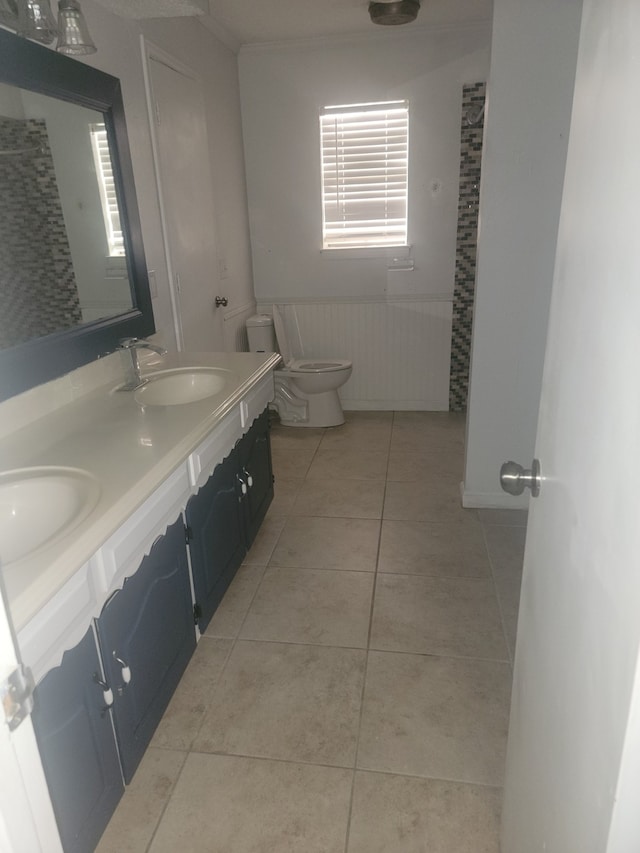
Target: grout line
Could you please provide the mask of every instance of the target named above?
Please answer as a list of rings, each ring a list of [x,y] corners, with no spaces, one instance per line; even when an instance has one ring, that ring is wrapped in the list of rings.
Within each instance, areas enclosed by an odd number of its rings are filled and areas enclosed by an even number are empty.
[[[145,849],[145,853],[150,850],[163,818],[184,771],[187,760],[190,753],[185,750],[183,760],[179,771],[163,806],[161,810],[160,815],[155,825]],[[123,797],[126,795],[128,787],[126,785]],[[145,755],[151,746],[150,744],[145,751]],[[122,797],[120,801],[122,803]]]
[[[481,522],[483,538],[491,571],[491,577],[499,611],[502,630],[506,645],[509,664],[513,672],[514,658],[513,654],[507,633],[505,617],[501,597],[498,592],[498,587],[496,579],[496,571],[493,558],[489,547],[486,532],[486,525]]]
[[[378,567],[382,538],[382,518],[384,514],[384,507],[386,496],[387,478],[390,461],[390,449],[393,432],[393,426],[395,419],[395,411],[391,419],[391,427],[389,441],[389,451],[387,455],[387,462],[384,485],[380,524],[378,532],[378,542],[374,578],[369,615],[369,625],[368,629],[365,662],[360,700],[360,706],[356,731],[356,736],[353,773],[347,821],[347,828],[344,851],[348,853],[351,829],[354,797],[360,738],[364,708],[366,686],[368,672],[369,654],[378,576]]]

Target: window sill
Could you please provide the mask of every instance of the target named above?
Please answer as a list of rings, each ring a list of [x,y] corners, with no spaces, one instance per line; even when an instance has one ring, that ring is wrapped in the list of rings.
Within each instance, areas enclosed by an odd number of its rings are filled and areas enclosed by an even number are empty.
[[[412,245],[401,245],[397,246],[348,248],[341,248],[321,249],[320,252],[322,256],[332,260],[374,259],[378,258],[388,260],[392,260],[396,258],[410,258]]]

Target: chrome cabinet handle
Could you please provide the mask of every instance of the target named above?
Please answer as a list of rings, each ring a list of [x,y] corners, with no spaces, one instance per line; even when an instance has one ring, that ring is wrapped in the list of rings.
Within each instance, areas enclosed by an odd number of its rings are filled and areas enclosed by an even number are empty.
[[[541,480],[539,460],[534,458],[531,469],[525,469],[520,465],[512,461],[505,462],[501,467],[500,472],[500,481],[502,489],[509,494],[517,497],[523,493],[525,488],[529,488],[533,498],[539,496]]]
[[[246,469],[247,468],[243,468],[243,472],[246,478],[246,482],[249,488],[253,487],[253,479],[251,475]]]
[[[243,496],[247,494],[248,490],[247,484],[243,478],[238,474],[237,479],[240,484],[241,492]]]
[[[113,691],[105,681],[101,680],[97,673],[94,673],[93,680],[102,690],[105,704],[101,711],[102,718],[114,704],[114,698]]]
[[[124,660],[123,660],[117,656],[115,650],[113,653],[114,660],[121,666],[121,675],[123,684],[118,689],[118,693],[122,695],[124,688],[131,682],[132,676],[131,670]]]

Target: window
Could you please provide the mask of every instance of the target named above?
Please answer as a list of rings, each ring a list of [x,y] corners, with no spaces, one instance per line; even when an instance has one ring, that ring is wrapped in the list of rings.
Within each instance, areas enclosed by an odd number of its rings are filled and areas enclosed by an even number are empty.
[[[399,246],[407,244],[408,142],[408,103],[404,101],[325,107],[320,117],[323,221],[323,249]]]
[[[105,223],[108,247],[110,257],[124,256],[125,252],[123,235],[120,218],[106,128],[103,123],[90,125],[90,134]]]

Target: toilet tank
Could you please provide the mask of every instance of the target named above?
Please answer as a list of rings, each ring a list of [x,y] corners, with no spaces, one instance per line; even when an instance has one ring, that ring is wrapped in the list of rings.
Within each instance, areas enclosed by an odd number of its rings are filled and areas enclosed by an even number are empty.
[[[269,315],[265,314],[255,314],[246,319],[246,325],[249,347],[249,351],[256,352],[278,352],[274,332],[273,318]]]

